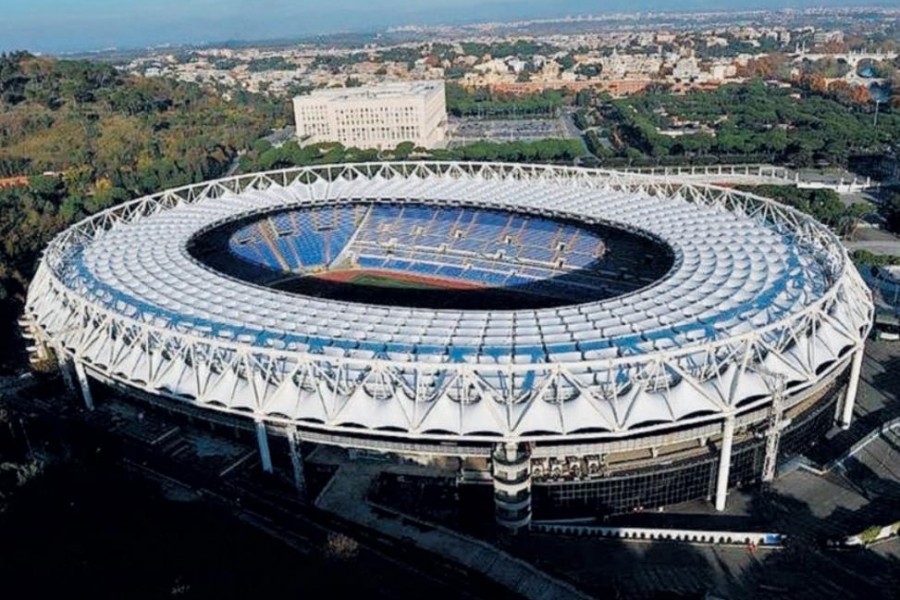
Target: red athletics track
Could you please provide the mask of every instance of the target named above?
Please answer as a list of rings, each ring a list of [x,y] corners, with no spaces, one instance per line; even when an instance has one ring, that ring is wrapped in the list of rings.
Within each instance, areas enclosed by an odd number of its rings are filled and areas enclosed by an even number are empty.
[[[486,286],[450,278],[432,277],[389,270],[363,269],[346,269],[348,270],[332,271],[313,274],[317,278],[340,283],[350,283],[362,276],[368,275],[390,279],[403,282],[415,283],[436,288],[459,290],[484,289]]]

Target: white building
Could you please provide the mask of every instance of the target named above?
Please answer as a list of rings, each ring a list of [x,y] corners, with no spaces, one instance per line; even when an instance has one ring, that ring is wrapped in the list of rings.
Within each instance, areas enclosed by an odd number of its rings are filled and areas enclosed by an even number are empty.
[[[813,39],[813,43],[817,45],[832,43],[844,43],[844,33],[838,29],[834,31],[818,31],[814,33]]]
[[[327,142],[339,142],[344,145],[365,148],[392,148],[402,142],[408,141],[425,148],[441,147],[445,142],[447,118],[446,111],[445,88],[443,81],[417,81],[388,83],[365,87],[317,90],[308,95],[295,97],[293,101],[297,136],[310,143]]]

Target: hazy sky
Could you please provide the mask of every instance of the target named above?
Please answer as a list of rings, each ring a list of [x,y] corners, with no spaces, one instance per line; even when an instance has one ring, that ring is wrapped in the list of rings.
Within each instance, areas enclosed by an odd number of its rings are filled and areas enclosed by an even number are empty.
[[[23,49],[48,53],[150,45],[164,43],[188,43],[292,37],[340,31],[371,31],[393,25],[416,23],[470,22],[484,20],[510,20],[580,13],[595,13],[626,10],[681,10],[737,8],[794,8],[821,5],[873,4],[872,0],[394,0],[0,0],[0,51]]]

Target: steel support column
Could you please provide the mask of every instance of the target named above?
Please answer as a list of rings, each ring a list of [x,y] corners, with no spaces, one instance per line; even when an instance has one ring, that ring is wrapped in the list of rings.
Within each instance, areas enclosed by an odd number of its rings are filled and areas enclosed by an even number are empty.
[[[721,442],[720,457],[718,468],[715,502],[715,509],[718,511],[724,511],[726,504],[726,499],[728,487],[735,422],[734,414],[726,417],[723,426],[723,434]]]
[[[858,389],[858,385],[861,374],[861,370],[864,353],[864,348],[859,348],[854,354],[852,359],[850,375],[845,396],[843,402],[842,412],[839,423],[842,429],[847,429],[850,427]]]
[[[77,379],[81,394],[83,398],[85,405],[88,410],[94,410],[94,405],[91,391],[89,385],[89,381],[83,366],[81,362],[73,360],[74,371]]]
[[[295,486],[300,495],[305,495],[306,487],[304,468],[304,462],[302,452],[295,428],[289,428],[287,434],[290,449],[290,453],[293,470]]]
[[[273,473],[273,467],[265,423],[263,420],[257,420],[256,423],[257,438],[262,466],[264,472],[269,473]]]
[[[846,386],[844,386],[843,395],[836,400],[833,413],[833,423],[840,424],[842,415],[843,414],[844,400],[846,397]]]
[[[78,395],[79,391],[78,385],[76,383],[74,368],[74,361],[64,353],[57,349],[55,353],[57,357],[58,367],[67,390],[73,395]]]

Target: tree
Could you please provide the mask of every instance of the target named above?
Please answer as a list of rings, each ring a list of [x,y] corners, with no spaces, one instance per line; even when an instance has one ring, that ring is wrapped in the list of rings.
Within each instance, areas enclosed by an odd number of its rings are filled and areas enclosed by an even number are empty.
[[[868,89],[864,86],[858,85],[852,88],[850,92],[850,99],[852,103],[859,105],[865,105],[869,104],[871,100],[871,96]]]
[[[573,114],[573,121],[576,127],[582,131],[587,129],[590,125],[588,118],[588,111],[584,109],[580,109]]]
[[[885,266],[900,265],[900,257],[891,255],[885,255],[875,254],[866,250],[857,250],[852,253],[851,258],[857,265],[874,266]]]
[[[262,154],[273,147],[271,143],[266,138],[262,138],[253,143],[252,147],[252,151],[258,154]]]
[[[574,102],[575,106],[580,107],[586,107],[590,106],[592,100],[593,94],[590,89],[582,89],[576,93]]]
[[[64,194],[65,187],[61,178],[54,176],[37,175],[29,178],[29,187],[32,193],[38,198],[45,200],[54,201]]]
[[[886,224],[889,231],[896,233],[900,233],[900,190],[893,190],[890,195],[884,206],[884,212],[886,220]]]
[[[393,156],[398,159],[403,160],[408,158],[415,148],[415,144],[412,142],[403,142],[398,144],[393,152]]]
[[[565,71],[570,70],[576,65],[575,61],[571,54],[565,54],[557,60],[558,64],[559,64],[561,69]]]
[[[809,76],[806,80],[806,85],[813,91],[819,93],[823,93],[827,92],[828,88],[827,82],[823,76],[817,74]]]

